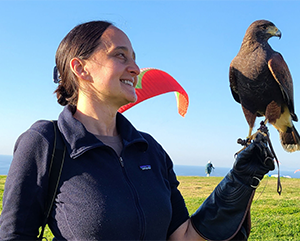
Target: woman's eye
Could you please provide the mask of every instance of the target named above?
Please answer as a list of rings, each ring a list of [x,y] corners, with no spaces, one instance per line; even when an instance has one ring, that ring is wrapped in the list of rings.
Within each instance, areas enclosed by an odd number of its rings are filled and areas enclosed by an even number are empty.
[[[119,58],[126,60],[126,57],[124,53],[118,53],[117,56]]]

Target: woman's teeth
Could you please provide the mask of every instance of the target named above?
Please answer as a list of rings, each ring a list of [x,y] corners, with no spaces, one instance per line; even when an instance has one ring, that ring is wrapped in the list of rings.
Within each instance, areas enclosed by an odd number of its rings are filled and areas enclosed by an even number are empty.
[[[133,86],[133,82],[132,82],[128,80],[121,80],[121,82],[128,85]]]

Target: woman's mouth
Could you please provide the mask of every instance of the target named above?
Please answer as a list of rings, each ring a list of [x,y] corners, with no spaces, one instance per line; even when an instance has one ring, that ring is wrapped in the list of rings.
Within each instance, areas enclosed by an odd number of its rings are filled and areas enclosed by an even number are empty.
[[[133,82],[129,80],[121,79],[121,82],[127,85],[129,85],[133,87]]]

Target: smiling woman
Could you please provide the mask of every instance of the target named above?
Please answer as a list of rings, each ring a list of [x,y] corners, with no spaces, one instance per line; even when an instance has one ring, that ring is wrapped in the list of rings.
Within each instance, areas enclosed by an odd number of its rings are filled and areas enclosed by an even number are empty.
[[[59,83],[56,93],[59,103],[65,106],[57,122],[66,150],[63,166],[54,202],[48,220],[48,225],[57,240],[179,240],[228,239],[233,238],[244,239],[249,236],[250,218],[249,209],[257,183],[273,166],[262,136],[258,136],[249,147],[238,155],[234,167],[202,206],[190,218],[183,198],[178,188],[179,183],[173,169],[173,163],[165,150],[151,135],[137,130],[118,110],[121,106],[137,100],[135,88],[140,71],[135,61],[135,55],[129,39],[125,33],[108,22],[94,21],[76,26],[61,42],[56,53],[56,64],[59,74],[55,75]],[[12,163],[7,177],[3,200],[3,209],[0,219],[0,240],[36,240],[44,217],[49,182],[49,171],[55,145],[55,134],[52,123],[48,121],[36,121],[17,141]]]
[[[95,108],[102,112],[99,108],[110,108],[110,112],[116,113],[120,107],[130,102],[135,102],[137,98],[134,88],[137,82],[137,77],[140,72],[139,68],[135,62],[135,55],[128,37],[120,30],[116,27],[110,26],[104,33],[101,38],[101,42],[96,50],[88,60],[82,60],[79,58],[73,58],[70,63],[72,72],[79,78],[79,83],[85,86],[85,90],[83,93],[79,87],[79,91],[77,109],[86,114],[91,115],[92,113],[98,115],[98,116],[94,118],[99,118],[99,114],[94,112]],[[88,109],[92,107],[92,112]]]

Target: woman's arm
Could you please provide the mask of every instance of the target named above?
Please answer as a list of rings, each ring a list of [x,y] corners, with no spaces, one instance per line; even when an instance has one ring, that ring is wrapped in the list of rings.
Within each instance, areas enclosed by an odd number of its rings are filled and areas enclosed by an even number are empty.
[[[206,240],[199,235],[193,227],[190,219],[186,220],[181,226],[176,229],[175,231],[169,238],[170,241],[174,240],[178,240],[182,241],[184,240],[199,241]]]
[[[38,129],[30,127],[32,128],[20,136],[16,143],[13,159],[6,181],[3,197],[3,209],[0,218],[0,240],[33,240],[37,238],[39,229],[43,215],[48,183],[48,159],[50,159],[52,152],[49,142]],[[52,128],[53,130],[53,124],[51,123]],[[34,126],[37,127],[36,123]]]

